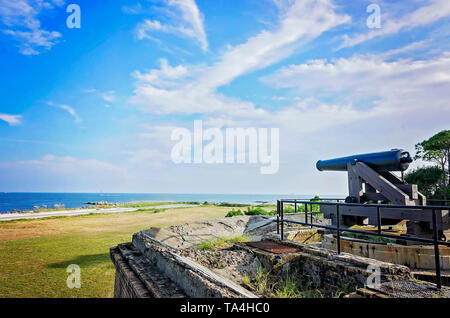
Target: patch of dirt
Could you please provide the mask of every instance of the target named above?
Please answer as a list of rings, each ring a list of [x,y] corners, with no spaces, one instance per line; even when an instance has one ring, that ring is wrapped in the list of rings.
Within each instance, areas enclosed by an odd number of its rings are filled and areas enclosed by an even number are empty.
[[[200,264],[210,269],[216,273],[240,285],[242,285],[244,275],[252,276],[261,266],[261,264],[257,257],[246,251],[229,248],[231,249],[226,249],[211,251],[202,251],[194,249],[185,249],[178,252],[182,256],[190,258]]]

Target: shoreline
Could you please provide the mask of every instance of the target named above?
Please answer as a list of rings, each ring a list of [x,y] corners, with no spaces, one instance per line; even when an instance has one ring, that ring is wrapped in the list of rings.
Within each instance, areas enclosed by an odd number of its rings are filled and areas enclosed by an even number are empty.
[[[124,207],[94,208],[80,208],[76,209],[60,210],[40,212],[18,213],[0,213],[0,222],[7,221],[21,220],[28,219],[39,219],[52,217],[69,216],[73,216],[95,214],[104,214],[134,212],[144,209],[159,209],[180,208],[195,207],[200,205],[194,204],[179,204],[173,203],[175,204],[152,205],[136,207]]]

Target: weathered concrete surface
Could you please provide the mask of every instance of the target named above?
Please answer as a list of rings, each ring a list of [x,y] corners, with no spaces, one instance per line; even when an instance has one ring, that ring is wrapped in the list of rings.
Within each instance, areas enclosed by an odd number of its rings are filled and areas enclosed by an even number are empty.
[[[413,269],[435,269],[435,265],[434,250],[433,246],[412,245],[407,246],[396,244],[383,244],[366,242],[361,240],[354,239],[341,236],[341,250],[348,253],[371,258],[383,261],[407,266]],[[450,270],[450,248],[444,246],[440,246],[440,264],[442,270]],[[336,250],[336,240],[331,233],[324,236],[322,243],[322,247],[329,249]]]
[[[276,230],[276,217],[260,216],[238,216],[234,217],[217,219],[174,226],[162,229],[158,228],[151,228],[141,232],[175,248],[186,248],[194,246],[202,242],[216,238],[227,237],[235,237],[244,235],[257,238],[266,233]]]
[[[227,279],[220,276],[204,266],[198,264],[189,258],[178,255],[173,247],[161,243],[148,235],[144,232],[140,232],[133,235],[133,246],[154,266],[169,279],[177,284],[180,288],[188,297],[201,298],[257,298],[257,296],[240,286]]]
[[[370,265],[380,268],[382,284],[400,281],[410,282],[413,277],[408,267],[346,253],[338,254],[334,251],[320,247],[320,243],[306,244],[290,241],[280,241],[275,234],[267,235],[267,231],[276,231],[276,219],[268,217],[252,217],[244,216],[182,225],[162,230],[152,229],[139,232],[133,235],[133,242],[111,250],[111,255],[117,269],[115,296],[121,297],[183,297],[220,297],[241,298],[258,296],[241,286],[243,274],[249,274],[261,265],[268,271],[281,279],[288,276],[300,278],[314,285],[332,292],[341,290],[345,286],[354,290],[364,288],[368,277],[373,274]],[[205,240],[214,238],[244,235],[271,237],[276,242],[295,247],[292,253],[276,254],[242,244],[235,244],[233,248],[219,251],[198,251],[190,248]],[[305,242],[319,234],[313,229],[305,227],[300,230],[301,235],[287,228],[286,235]],[[179,291],[173,295],[165,296],[159,288],[167,289],[174,288]],[[372,291],[372,295],[391,297],[387,290]],[[163,288],[158,286],[159,279],[151,279],[155,276],[161,278]]]
[[[434,269],[433,270],[429,270],[415,269],[417,270],[412,270],[412,273],[415,279],[429,282],[436,283],[437,279],[436,278],[436,273]],[[450,287],[450,270],[442,270],[441,273],[441,281],[442,285]]]
[[[328,250],[317,246],[301,244],[294,242],[282,241],[276,240],[277,242],[297,247],[300,252],[283,254],[276,254],[256,249],[252,249],[252,253],[257,255],[264,267],[282,276],[290,275],[294,275],[306,278],[316,286],[340,288],[345,285],[355,288],[363,287],[366,283],[368,278],[373,272],[370,270],[369,265],[380,267],[381,281],[383,282],[397,280],[407,280],[413,278],[408,267],[379,261],[342,252],[339,256],[335,251]],[[248,247],[242,244],[238,244],[239,248],[248,249]]]
[[[231,247],[226,249],[207,251],[202,251],[195,249],[187,249],[179,250],[178,253],[182,256],[188,257],[197,263],[202,265],[210,269],[217,274],[234,282],[239,285],[242,285],[244,274],[252,278],[262,265],[257,256],[247,251]]]
[[[182,298],[186,296],[179,287],[171,281],[149,262],[132,244],[126,243],[110,249],[110,255],[116,269],[114,293],[114,297],[119,298]]]
[[[319,230],[315,229],[305,228],[303,229],[293,230],[285,232],[285,239],[299,243],[306,244],[318,242],[321,242],[323,236]]]
[[[386,282],[377,288],[361,288],[347,296],[350,298],[450,298],[450,289],[445,287],[438,291],[435,285],[427,282],[419,282],[407,280],[397,280],[399,281]]]

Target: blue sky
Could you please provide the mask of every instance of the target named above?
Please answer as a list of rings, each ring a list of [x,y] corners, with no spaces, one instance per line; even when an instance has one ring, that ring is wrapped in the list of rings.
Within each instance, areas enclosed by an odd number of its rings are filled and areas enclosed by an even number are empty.
[[[340,194],[346,192],[346,174],[317,172],[314,163],[320,159],[363,152],[379,151],[398,147],[413,151],[414,144],[449,126],[450,110],[450,2],[445,0],[385,1],[300,0],[126,0],[122,1],[0,0],[0,95],[0,191],[93,192],[259,193]],[[176,165],[171,160],[171,133],[176,126],[192,129],[194,119],[201,119],[208,127],[275,127],[280,129],[280,168],[277,174],[263,176],[255,165],[186,164]],[[79,5],[81,12],[81,29],[71,29],[66,26],[67,6],[73,3]],[[373,2],[381,8],[381,29],[369,29],[365,20],[372,14],[365,10]]]

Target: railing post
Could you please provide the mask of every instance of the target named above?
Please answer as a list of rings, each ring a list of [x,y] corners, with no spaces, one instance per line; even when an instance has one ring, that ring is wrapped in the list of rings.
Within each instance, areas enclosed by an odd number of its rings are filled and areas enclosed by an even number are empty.
[[[313,227],[312,223],[313,224],[314,223],[313,216],[313,206],[311,202],[310,207],[310,215],[311,223],[310,221],[311,227],[312,229]]]
[[[381,207],[377,206],[377,218],[378,230],[378,234],[381,234],[381,217],[380,208]]]
[[[305,211],[305,223],[308,224],[308,220],[307,209],[307,203],[304,203]]]
[[[280,200],[277,200],[277,234],[281,233],[280,232],[279,220],[280,218]]]
[[[281,201],[280,204],[281,221],[281,241],[285,240],[284,239],[284,216],[283,205],[283,201]]]
[[[340,232],[340,216],[339,205],[336,205],[336,215],[337,221],[336,219],[337,229],[337,251],[339,255],[341,252]]]
[[[440,257],[438,239],[438,232],[437,225],[436,210],[432,208],[432,214],[433,232],[434,250],[435,254],[435,258],[436,276],[437,287],[440,291],[441,287],[441,280],[440,261]]]
[[[295,198],[294,205],[294,213],[298,212],[297,211],[297,201]]]

